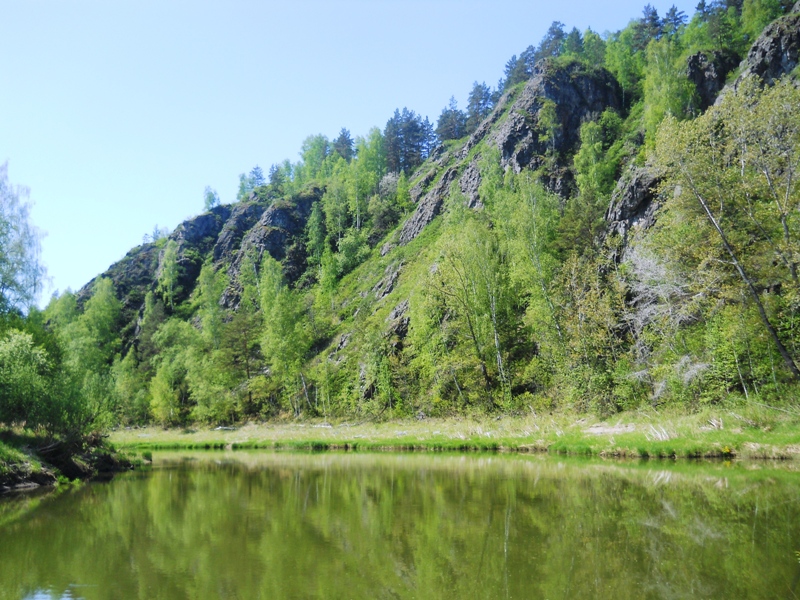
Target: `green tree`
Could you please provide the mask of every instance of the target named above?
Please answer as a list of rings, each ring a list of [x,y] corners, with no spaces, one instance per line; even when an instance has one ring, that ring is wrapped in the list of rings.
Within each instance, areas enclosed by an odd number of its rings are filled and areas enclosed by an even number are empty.
[[[197,331],[188,323],[176,318],[172,318],[162,324],[153,337],[159,353],[153,358],[155,373],[149,384],[150,408],[154,418],[163,425],[176,425],[186,422],[192,408],[187,377],[192,348],[197,344]]]
[[[606,67],[615,76],[623,91],[623,98],[630,104],[641,95],[641,82],[644,72],[645,61],[644,52],[635,48],[635,22],[631,22],[624,30],[612,35],[606,43],[605,62]]]
[[[30,334],[12,328],[0,337],[0,422],[7,425],[24,424],[31,428],[48,423],[46,405],[52,392],[49,374],[51,369],[50,359],[44,349],[35,345],[33,338]]]
[[[101,278],[94,284],[91,297],[86,303],[82,314],[58,332],[65,350],[64,361],[72,380],[66,387],[72,386],[75,395],[73,420],[70,426],[74,432],[110,425],[114,410],[113,381],[110,371],[120,349],[120,318],[122,306],[116,295],[115,287],[110,279]],[[65,394],[68,398],[71,393],[67,388]]]
[[[308,261],[311,266],[319,266],[325,246],[327,234],[322,202],[316,202],[313,206],[309,219],[306,226],[306,250],[308,254]]]
[[[680,43],[673,37],[665,37],[651,43],[647,48],[644,87],[644,120],[647,142],[652,148],[657,128],[663,118],[668,114],[680,119],[689,115],[692,107],[694,89],[686,74],[686,67]]]
[[[776,315],[770,315],[770,297],[763,292],[781,281],[789,291],[789,303],[797,296],[797,243],[800,226],[794,207],[800,198],[796,174],[800,165],[800,92],[787,81],[762,91],[756,81],[751,79],[742,83],[735,93],[726,94],[721,105],[710,110],[696,120],[682,123],[668,116],[657,134],[656,161],[666,174],[668,186],[675,191],[666,210],[682,215],[682,219],[704,225],[706,258],[705,265],[716,265],[717,280],[724,278],[735,297],[748,297],[756,308],[765,331],[772,340],[787,370],[795,380],[800,374],[783,334],[775,324]]]
[[[466,128],[466,133],[470,134],[477,129],[478,125],[491,113],[493,106],[493,96],[491,90],[485,82],[479,83],[475,81],[468,97],[465,128]]]
[[[150,400],[147,382],[142,371],[138,367],[134,351],[129,351],[123,360],[116,359],[111,370],[111,375],[113,383],[113,392],[116,422],[126,424],[143,424],[148,421],[150,414]]]
[[[545,58],[554,58],[560,56],[563,50],[564,42],[567,38],[567,34],[564,30],[564,24],[557,21],[553,21],[537,47],[534,59],[535,63]]]
[[[466,134],[466,125],[467,117],[462,111],[458,109],[457,102],[454,97],[451,97],[448,106],[443,109],[437,121],[436,134],[439,140],[443,142],[449,140],[459,139]]]
[[[175,240],[169,240],[166,245],[163,254],[160,265],[160,270],[158,276],[158,286],[164,300],[169,303],[170,308],[174,310],[174,300],[176,295],[180,292],[179,285],[180,271],[178,245]]]
[[[334,165],[333,172],[327,183],[325,193],[322,199],[322,205],[325,216],[325,226],[328,233],[338,243],[344,235],[351,222],[350,208],[353,203],[351,199],[355,189],[352,180],[352,173],[348,165],[343,159],[339,159]]]
[[[606,44],[602,37],[589,27],[583,34],[583,58],[588,64],[596,66],[605,66]]]
[[[350,162],[354,156],[354,142],[348,129],[342,128],[338,137],[334,140],[332,145],[334,150],[344,159],[348,162]]]
[[[8,179],[8,163],[0,164],[0,312],[16,309],[28,309],[35,301],[46,270],[40,260],[40,233],[30,221],[29,214],[30,206],[27,202],[29,191],[24,187],[12,185]]]
[[[584,51],[584,42],[583,37],[577,28],[573,27],[571,31],[565,37],[562,48],[562,54],[566,56],[572,56],[577,58],[581,57]]]
[[[86,302],[83,313],[76,319],[64,327],[61,334],[68,350],[66,355],[76,372],[97,373],[107,372],[120,348],[119,325],[122,306],[116,295],[116,291],[112,281],[107,278],[101,278],[93,285],[91,298]]]
[[[352,176],[350,180],[352,187],[352,192],[350,196],[350,212],[354,218],[354,225],[357,230],[361,229],[367,210],[368,201],[377,191],[379,183],[385,171],[385,162],[383,152],[383,137],[375,127],[367,138],[357,138],[356,142],[357,158],[351,165]]]
[[[301,146],[301,161],[295,170],[295,179],[302,183],[310,182],[320,177],[323,177],[329,174],[323,169],[326,163],[325,159],[330,155],[330,142],[326,136],[319,134],[305,138]]]
[[[310,337],[305,329],[303,305],[296,294],[284,283],[279,263],[267,255],[261,265],[261,309],[264,316],[264,324],[261,341],[262,352],[270,367],[272,376],[280,381],[293,413],[299,416],[302,404],[301,399],[312,409],[304,369],[305,358],[310,346]]]
[[[219,206],[220,202],[219,196],[217,192],[209,186],[206,186],[204,192],[204,210],[209,211],[217,206]]]
[[[495,389],[499,388],[501,399],[506,399],[510,391],[510,380],[507,364],[508,351],[507,342],[511,319],[510,289],[508,285],[508,263],[495,234],[471,215],[456,209],[452,216],[459,224],[452,229],[459,234],[446,237],[442,244],[443,251],[431,281],[430,293],[436,296],[449,315],[448,326],[450,335],[466,349],[479,370],[489,407],[495,407]]]
[[[575,156],[574,162],[578,187],[584,200],[591,203],[601,199],[606,201],[616,181],[617,171],[619,167],[619,159],[616,155],[607,156],[610,145],[616,140],[622,126],[622,120],[614,111],[606,110],[598,121],[587,121],[581,126],[580,133],[581,144],[578,152]]]

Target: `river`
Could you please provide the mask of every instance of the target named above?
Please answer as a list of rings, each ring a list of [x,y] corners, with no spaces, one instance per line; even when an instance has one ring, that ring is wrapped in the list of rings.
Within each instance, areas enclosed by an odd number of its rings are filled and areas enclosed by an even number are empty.
[[[633,462],[569,459],[550,456],[252,452],[154,453],[153,466],[115,477],[110,483],[90,483],[54,493],[0,499],[0,599],[93,599],[452,598],[631,599],[713,598],[738,599],[795,598],[800,596],[800,477],[794,464]]]

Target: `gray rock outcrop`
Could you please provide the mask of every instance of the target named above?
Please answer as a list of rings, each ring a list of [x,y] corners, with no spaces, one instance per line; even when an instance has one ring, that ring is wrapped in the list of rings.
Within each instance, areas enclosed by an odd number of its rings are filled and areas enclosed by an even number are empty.
[[[454,182],[458,181],[461,192],[465,194],[469,206],[477,209],[480,205],[478,191],[481,180],[476,156],[465,164],[473,148],[483,139],[500,150],[502,167],[519,172],[523,169],[535,169],[543,165],[550,156],[552,163],[542,181],[551,189],[566,198],[574,189],[570,167],[571,155],[578,148],[580,127],[585,120],[599,117],[608,108],[622,110],[621,90],[614,77],[604,69],[590,69],[576,62],[561,68],[550,61],[544,60],[535,67],[533,76],[512,103],[510,94],[505,94],[493,111],[480,125],[457,154],[437,159],[442,166],[450,159],[451,167],[430,170],[411,190],[411,198],[417,202],[416,210],[403,226],[399,238],[399,244],[408,244],[439,214]],[[546,123],[541,110],[546,106],[554,106],[555,118],[554,123]],[[505,113],[506,119],[498,128],[494,127]],[[438,178],[438,182],[428,189]]]
[[[558,156],[575,150],[579,144],[580,126],[586,120],[597,118],[607,108],[622,110],[622,95],[618,84],[612,75],[604,69],[588,69],[577,62],[563,68],[555,67],[548,61],[542,61],[535,67],[533,75],[511,108],[507,119],[494,133],[491,141],[500,149],[502,165],[519,172],[523,169],[535,169],[542,165],[548,150]],[[555,124],[546,124],[541,109],[551,102],[555,110]]]
[[[713,104],[724,86],[728,74],[739,65],[739,57],[730,52],[714,51],[709,53],[699,52],[690,56],[687,60],[687,74],[690,81],[696,86],[699,103],[698,109],[704,111]]]
[[[423,197],[419,201],[416,210],[404,225],[401,231],[399,239],[400,244],[406,244],[418,236],[426,225],[432,221],[440,212],[446,198],[449,194],[451,185],[458,177],[458,167],[450,167],[444,173],[437,184]]]
[[[639,167],[632,167],[620,179],[612,195],[609,208],[606,213],[607,235],[618,235],[626,242],[629,233],[633,228],[646,229],[655,224],[655,214],[659,206],[658,197],[658,189],[659,179],[650,169]]]
[[[279,201],[265,210],[256,224],[248,230],[242,240],[238,251],[229,266],[228,273],[232,282],[237,281],[245,257],[251,252],[257,265],[265,252],[279,261],[287,257],[287,253],[291,252],[294,243],[304,231],[314,203],[322,198],[322,190],[314,188],[295,197],[291,201]],[[226,308],[235,308],[238,304],[240,292],[238,285],[234,283],[223,295],[221,302]],[[303,257],[291,257],[296,260],[303,260]]]
[[[771,85],[778,79],[794,70],[798,65],[800,53],[800,9],[796,3],[793,12],[778,19],[766,27],[762,33],[750,49],[747,56],[742,64],[742,71],[733,86],[734,90],[744,78],[755,74],[767,85]]]
[[[241,203],[234,206],[217,239],[213,249],[213,261],[221,261],[234,255],[246,233],[256,224],[266,210],[264,204],[254,203]]]

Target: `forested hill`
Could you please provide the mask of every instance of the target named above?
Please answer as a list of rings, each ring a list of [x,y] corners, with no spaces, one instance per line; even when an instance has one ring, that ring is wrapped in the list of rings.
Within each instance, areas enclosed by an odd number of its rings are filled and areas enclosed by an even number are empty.
[[[636,407],[755,401],[776,405],[794,402],[800,391],[800,244],[800,92],[797,88],[800,8],[775,0],[701,2],[691,19],[673,7],[663,18],[650,5],[624,29],[605,38],[554,23],[543,40],[509,60],[497,89],[475,82],[465,112],[452,99],[434,124],[409,109],[397,110],[384,126],[354,140],[345,128],[334,141],[318,134],[302,142],[301,160],[241,175],[239,201],[221,206],[214,190],[206,189],[206,211],[168,234],[160,231],[78,292],[54,298],[38,320],[43,331],[28,342],[32,352],[40,339],[70,374],[71,398],[82,398],[92,422],[225,422],[281,416],[375,417],[567,409],[608,414]]]

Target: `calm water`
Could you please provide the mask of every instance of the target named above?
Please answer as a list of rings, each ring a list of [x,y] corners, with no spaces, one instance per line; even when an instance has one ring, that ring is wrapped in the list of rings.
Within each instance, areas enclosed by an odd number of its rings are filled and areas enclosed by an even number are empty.
[[[800,596],[800,475],[787,468],[759,465],[582,462],[551,457],[253,453],[156,454],[154,469],[122,475],[108,484],[93,484],[55,494],[0,500],[0,598],[172,599],[193,598],[614,598],[795,598]]]

